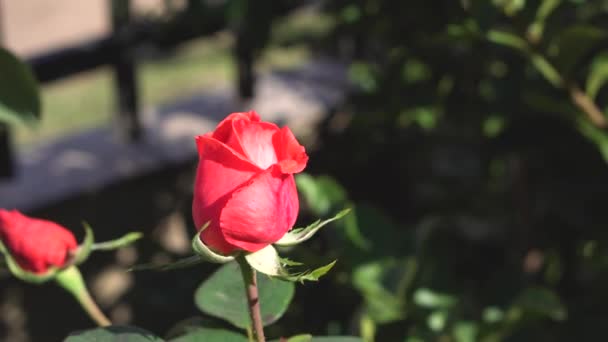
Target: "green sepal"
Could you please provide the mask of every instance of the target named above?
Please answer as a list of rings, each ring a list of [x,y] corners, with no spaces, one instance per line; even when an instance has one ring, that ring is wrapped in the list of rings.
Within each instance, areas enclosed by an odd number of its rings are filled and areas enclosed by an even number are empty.
[[[79,247],[71,264],[79,265],[86,260],[92,251],[108,251],[117,249],[126,246],[143,237],[143,234],[138,232],[131,232],[117,239],[99,243],[94,243],[94,234],[92,228],[87,222],[83,222],[83,226],[85,230],[85,236],[83,241]]]
[[[283,268],[283,264],[281,263],[281,259],[278,254],[276,250],[272,245],[269,245],[264,248],[255,252],[251,253],[245,255],[245,259],[250,266],[257,271],[272,277],[280,277],[288,275],[287,271]]]
[[[143,237],[143,234],[139,232],[131,232],[117,239],[99,243],[94,243],[91,247],[93,251],[109,251],[117,249],[123,247],[127,246]]]
[[[290,281],[295,281],[303,283],[305,281],[318,281],[321,277],[329,272],[333,268],[337,261],[335,260],[325,265],[312,270],[307,270],[302,272],[294,273],[290,275]]]
[[[203,243],[200,236],[203,231],[210,225],[210,221],[205,223],[198,232],[192,239],[192,247],[195,253],[205,260],[214,263],[226,263],[234,260],[234,256],[227,256],[215,253],[208,247]]]
[[[331,218],[322,221],[318,220],[314,222],[308,226],[304,228],[295,228],[288,232],[278,241],[275,244],[279,246],[292,246],[306,241],[312,237],[318,231],[324,226],[331,222],[339,219],[343,217],[349,213],[351,209],[350,208],[346,208],[337,213],[336,215]]]
[[[172,263],[163,264],[159,265],[155,264],[143,264],[134,266],[127,271],[153,270],[158,271],[166,271],[190,267],[205,262],[222,263],[226,263],[234,260],[234,256],[226,256],[218,254],[212,251],[204,244],[200,238],[201,232],[209,226],[209,222],[207,222],[192,239],[192,247],[195,253],[195,255],[184,258]]]
[[[256,252],[245,255],[245,258],[248,264],[254,269],[259,272],[275,278],[293,282],[316,281],[330,270],[335,264],[337,260],[313,270],[309,270],[291,273],[285,266],[299,266],[304,264],[287,259],[284,259],[279,256],[276,250],[272,245],[268,245],[268,246]]]
[[[79,246],[72,262],[73,264],[78,265],[85,261],[88,257],[92,251],[92,247],[94,242],[94,234],[92,229],[87,222],[82,222],[85,231],[85,235],[83,241]]]

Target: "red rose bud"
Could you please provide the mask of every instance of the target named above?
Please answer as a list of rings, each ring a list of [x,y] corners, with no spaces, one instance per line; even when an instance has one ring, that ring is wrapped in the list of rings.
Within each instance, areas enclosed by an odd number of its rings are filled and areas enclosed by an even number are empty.
[[[70,253],[78,247],[75,237],[69,230],[53,222],[28,217],[15,210],[11,211],[0,209],[0,239],[8,251],[23,270],[38,274],[44,273],[52,266],[59,267],[63,267],[68,260]]]
[[[300,172],[305,168],[308,158],[304,148],[297,141],[289,128],[285,127],[281,129],[272,123],[262,122],[255,111],[243,113],[232,113],[219,124],[215,131],[196,137],[199,160],[194,188],[193,215],[194,221],[198,230],[210,221],[209,225],[201,234],[202,241],[211,248],[224,254],[239,250],[255,252],[277,241],[294,226],[299,210],[299,202],[293,174]]]

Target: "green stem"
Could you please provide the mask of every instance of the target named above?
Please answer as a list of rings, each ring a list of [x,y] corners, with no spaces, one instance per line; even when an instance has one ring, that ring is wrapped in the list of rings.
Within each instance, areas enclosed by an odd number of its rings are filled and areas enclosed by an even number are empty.
[[[253,335],[253,330],[251,326],[248,326],[246,329],[248,340],[248,342],[256,342]]]
[[[55,279],[58,284],[67,291],[74,296],[75,299],[79,302],[81,306],[87,313],[97,324],[99,326],[103,327],[111,325],[111,322],[103,313],[92,298],[87,289],[84,281],[80,272],[76,266],[71,266],[57,274]]]
[[[243,256],[236,257],[236,259],[240,267],[243,278],[249,311],[252,324],[254,337],[257,342],[265,342],[265,338],[263,328],[263,324],[261,316],[259,298],[256,275],[255,271],[247,262]]]

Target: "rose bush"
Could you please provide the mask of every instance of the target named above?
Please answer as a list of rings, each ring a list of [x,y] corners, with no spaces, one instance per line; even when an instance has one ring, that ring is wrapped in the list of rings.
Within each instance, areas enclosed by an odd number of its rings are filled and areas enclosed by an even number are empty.
[[[275,124],[261,121],[257,113],[252,111],[231,114],[217,125],[215,131],[196,137],[199,159],[194,188],[193,208],[193,216],[197,229],[201,229],[209,221],[209,226],[202,232],[201,239],[209,247],[223,254],[227,254],[240,250],[255,252],[279,240],[295,223],[299,209],[298,196],[293,174],[300,172],[304,169],[308,160],[304,147],[300,145],[288,127],[279,128]]]
[[[47,272],[50,267],[63,267],[69,260],[71,254],[74,253],[78,246],[74,235],[67,229],[53,222],[45,220],[32,218],[26,216],[15,210],[11,211],[0,209],[0,239],[9,252],[22,269],[37,274],[41,274]]]

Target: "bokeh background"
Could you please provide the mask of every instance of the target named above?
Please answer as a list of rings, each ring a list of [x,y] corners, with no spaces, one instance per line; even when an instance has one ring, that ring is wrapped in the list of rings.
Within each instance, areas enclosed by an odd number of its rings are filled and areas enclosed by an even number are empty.
[[[1,0],[2,44],[28,61],[44,76],[44,63],[69,47],[77,54],[110,38],[108,57],[95,65],[42,82],[43,116],[38,129],[10,126],[12,174],[0,180],[0,204],[60,222],[82,237],[81,221],[90,222],[100,240],[111,239],[131,230],[143,231],[147,237],[134,246],[112,253],[95,253],[81,269],[102,307],[116,323],[142,326],[163,337],[176,322],[196,317],[210,320],[194,306],[192,292],[217,266],[211,265],[170,272],[123,272],[127,267],[144,262],[164,263],[189,254],[189,239],[194,232],[190,211],[196,156],[192,136],[207,132],[230,111],[255,109],[266,119],[291,126],[311,156],[306,173],[297,179],[302,205],[298,227],[352,206],[354,213],[324,229],[313,241],[286,253],[291,258],[319,265],[338,258],[337,267],[317,284],[300,285],[287,315],[267,329],[270,336],[290,336],[298,333],[362,335],[366,341],[602,341],[608,334],[608,233],[608,213],[603,204],[608,195],[608,124],[605,115],[608,103],[608,1],[602,0],[327,0],[323,1],[219,0],[147,1]],[[93,325],[58,287],[24,285],[5,274],[0,279],[0,339],[8,341],[57,341],[73,331]],[[136,86],[137,106],[124,104],[125,64]],[[65,61],[54,66],[54,71],[75,65]]]

